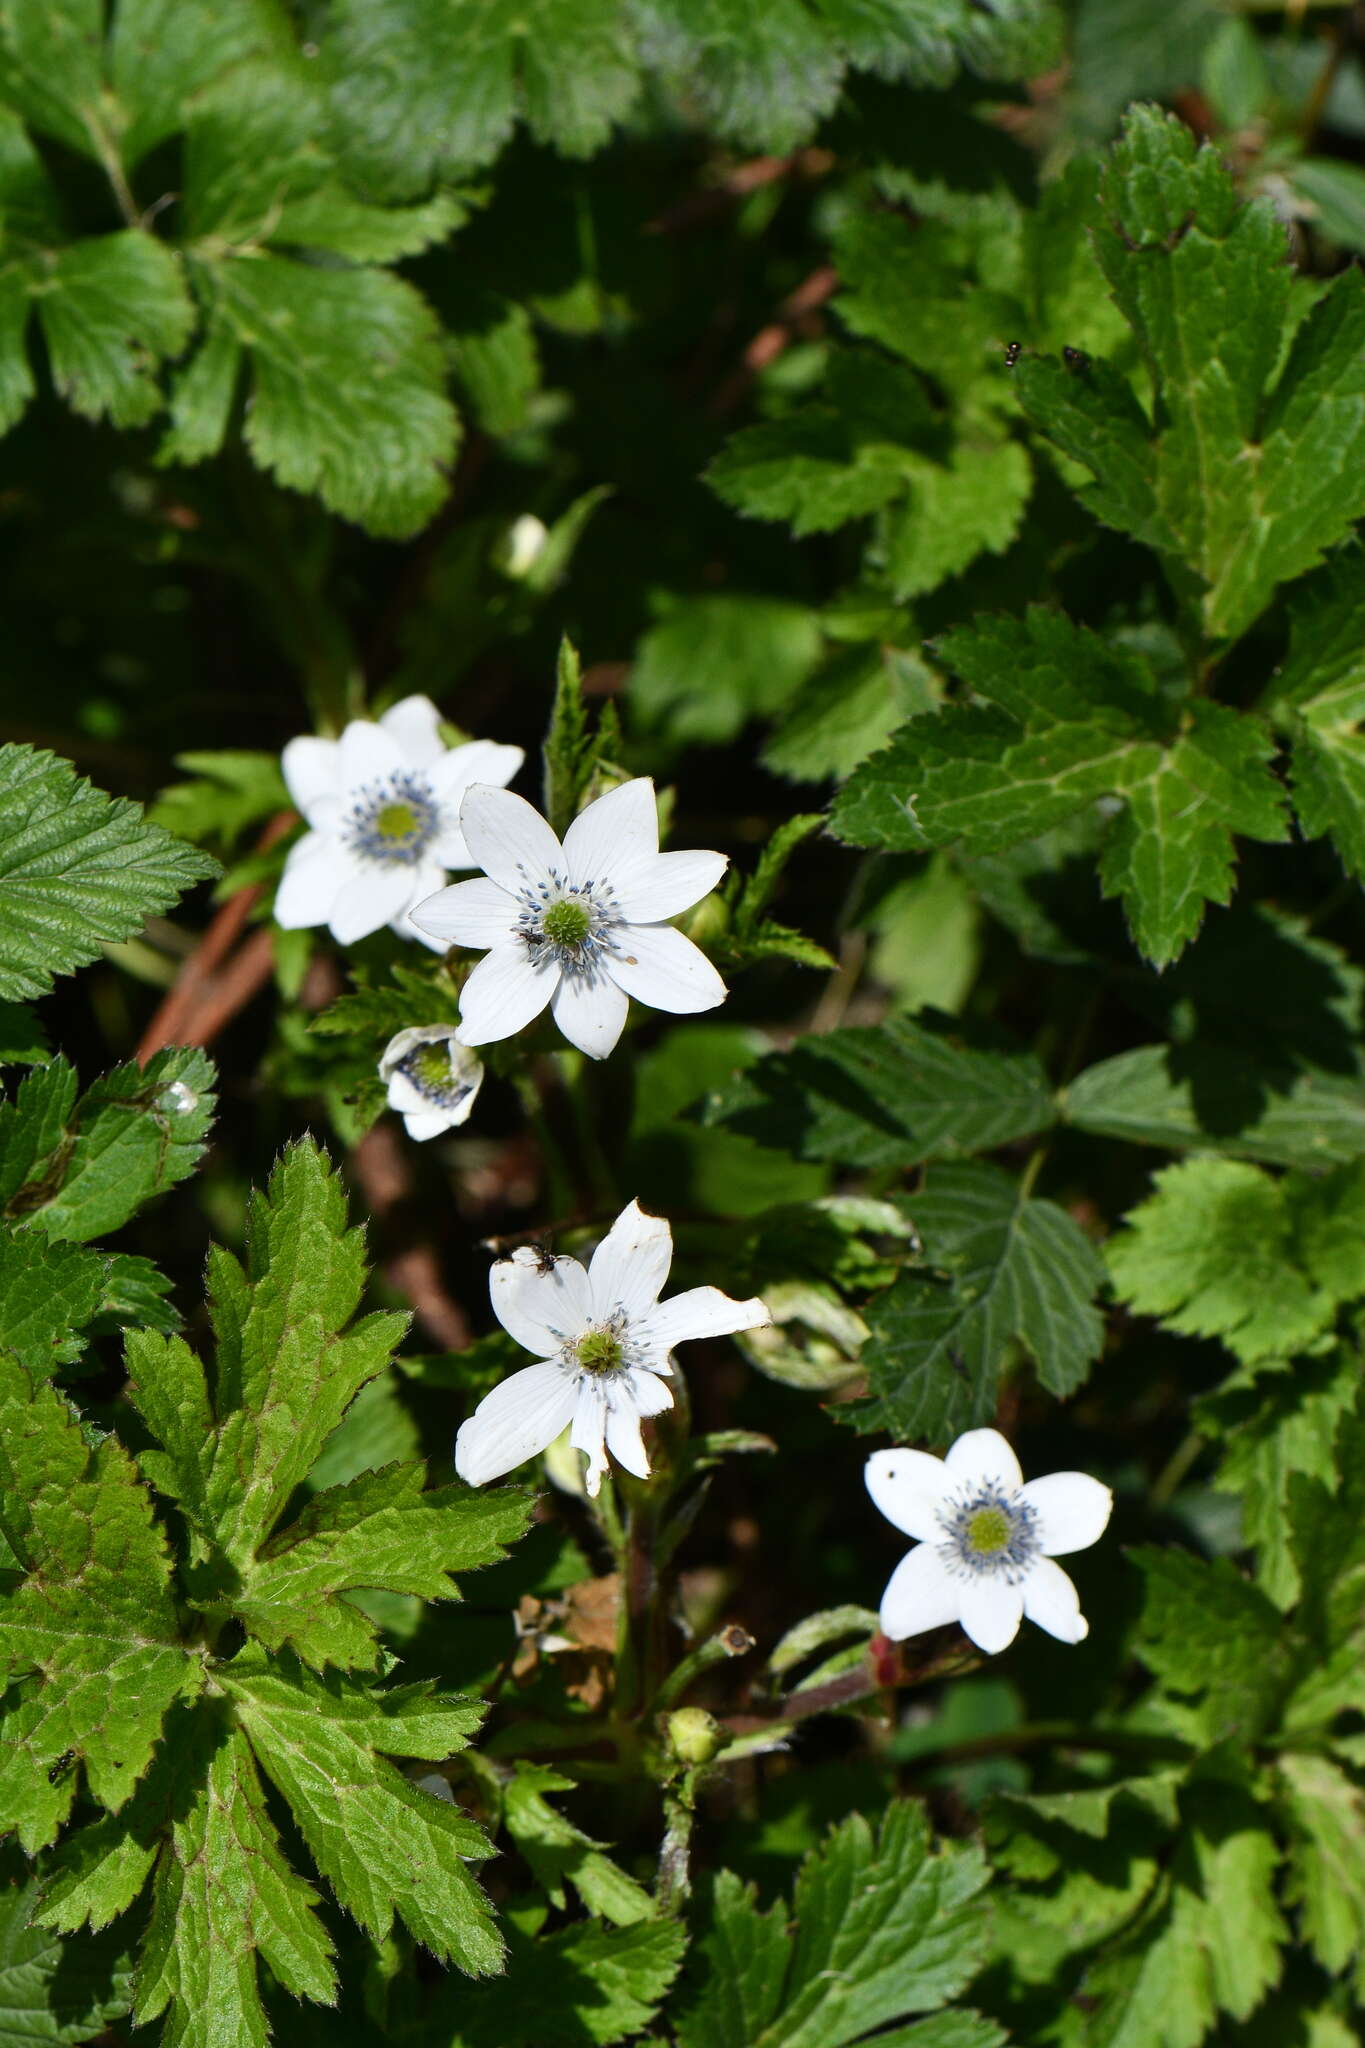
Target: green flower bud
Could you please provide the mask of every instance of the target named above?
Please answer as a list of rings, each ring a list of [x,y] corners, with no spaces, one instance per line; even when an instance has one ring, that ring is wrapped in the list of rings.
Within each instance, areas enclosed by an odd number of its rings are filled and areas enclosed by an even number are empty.
[[[693,1766],[710,1763],[729,1742],[731,1736],[708,1710],[696,1707],[684,1707],[665,1716],[665,1733],[668,1746],[679,1761]]]

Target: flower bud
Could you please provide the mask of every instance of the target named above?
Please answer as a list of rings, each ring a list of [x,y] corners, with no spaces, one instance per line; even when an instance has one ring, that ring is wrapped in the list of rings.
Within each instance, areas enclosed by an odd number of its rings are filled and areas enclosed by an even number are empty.
[[[668,1747],[679,1761],[692,1766],[707,1764],[713,1760],[731,1739],[729,1733],[708,1710],[696,1707],[684,1707],[665,1716],[665,1731]]]

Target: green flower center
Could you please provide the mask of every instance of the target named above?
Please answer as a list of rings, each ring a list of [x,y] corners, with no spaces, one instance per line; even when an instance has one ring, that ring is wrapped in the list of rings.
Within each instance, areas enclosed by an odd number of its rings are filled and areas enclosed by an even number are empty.
[[[566,900],[554,904],[543,914],[541,929],[545,937],[557,945],[570,946],[581,945],[591,931],[591,918],[589,913],[580,903]]]
[[[596,1376],[619,1370],[623,1361],[623,1352],[620,1340],[608,1330],[594,1330],[578,1340],[575,1351],[578,1367]]]
[[[990,1506],[979,1509],[970,1516],[966,1531],[967,1543],[971,1551],[982,1557],[994,1555],[1008,1548],[1011,1540],[1012,1530],[1009,1518],[1001,1507]]]
[[[434,1090],[446,1089],[452,1081],[452,1069],[448,1042],[443,1040],[421,1044],[411,1056],[411,1067],[418,1085]]]
[[[373,828],[384,841],[395,842],[410,838],[422,827],[414,805],[404,801],[393,801],[382,806],[374,817]]]

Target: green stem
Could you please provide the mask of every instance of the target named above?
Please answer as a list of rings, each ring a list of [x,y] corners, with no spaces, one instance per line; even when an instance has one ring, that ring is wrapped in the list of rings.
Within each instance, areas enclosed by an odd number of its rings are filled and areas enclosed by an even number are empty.
[[[670,1706],[684,1694],[695,1680],[710,1668],[744,1654],[755,1645],[745,1630],[732,1625],[702,1642],[684,1657],[658,1688],[651,1703],[654,1711],[660,1711]]]
[[[1164,1508],[1169,1504],[1205,1446],[1206,1438],[1197,1428],[1191,1428],[1167,1462],[1151,1488],[1149,1497],[1151,1505],[1156,1508]]]

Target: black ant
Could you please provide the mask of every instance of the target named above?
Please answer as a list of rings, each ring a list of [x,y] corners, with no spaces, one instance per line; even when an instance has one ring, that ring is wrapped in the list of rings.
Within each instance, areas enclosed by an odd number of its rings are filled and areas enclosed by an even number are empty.
[[[62,1753],[51,1766],[47,1773],[47,1777],[49,1785],[55,1785],[66,1772],[75,1758],[75,1752],[72,1748]]]
[[[556,1256],[550,1246],[545,1244],[534,1244],[527,1248],[534,1253],[537,1273],[543,1277],[553,1275],[556,1265]]]
[[[1021,355],[1023,344],[1017,341],[1012,341],[1006,346],[1004,358],[1006,368],[1012,370],[1016,365]]]
[[[1065,365],[1071,372],[1079,374],[1089,370],[1091,360],[1086,352],[1069,346],[1064,346],[1062,352]]]

